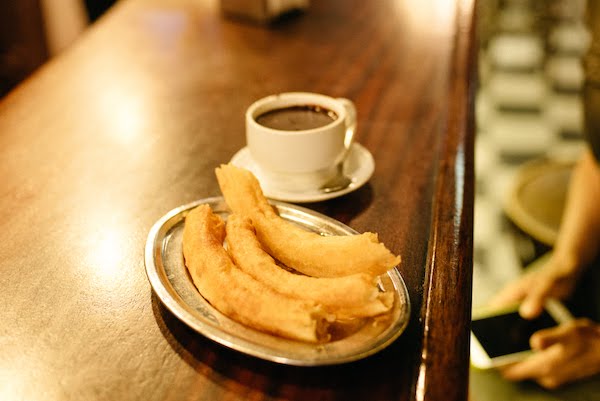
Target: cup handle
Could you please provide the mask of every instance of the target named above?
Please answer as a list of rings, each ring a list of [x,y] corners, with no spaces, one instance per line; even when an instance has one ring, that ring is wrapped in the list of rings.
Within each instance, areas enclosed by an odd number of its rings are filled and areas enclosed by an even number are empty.
[[[345,157],[349,151],[354,140],[356,131],[357,115],[356,108],[353,102],[346,98],[337,98],[338,101],[343,105],[345,109],[347,114],[345,123],[346,129],[346,133],[344,143],[346,150],[346,152]]]

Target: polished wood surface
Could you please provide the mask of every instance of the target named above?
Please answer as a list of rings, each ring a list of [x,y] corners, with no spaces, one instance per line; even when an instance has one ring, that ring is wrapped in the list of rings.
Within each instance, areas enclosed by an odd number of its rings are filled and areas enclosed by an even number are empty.
[[[132,0],[119,3],[81,38],[72,49],[50,62],[0,102],[0,305],[0,400],[466,400],[472,267],[474,30],[473,2],[314,0],[307,12],[265,26],[223,17],[215,0]],[[268,94],[295,90],[319,92],[353,99],[358,111],[358,141],[371,151],[377,165],[368,184],[352,194],[307,206],[344,222],[359,231],[373,231],[404,260],[399,269],[408,285],[413,315],[405,333],[388,348],[364,360],[338,366],[300,368],[268,362],[234,352],[195,333],[166,310],[152,292],[144,268],[144,247],[147,234],[154,222],[173,207],[220,193],[212,170],[245,145],[243,112],[253,101]]]

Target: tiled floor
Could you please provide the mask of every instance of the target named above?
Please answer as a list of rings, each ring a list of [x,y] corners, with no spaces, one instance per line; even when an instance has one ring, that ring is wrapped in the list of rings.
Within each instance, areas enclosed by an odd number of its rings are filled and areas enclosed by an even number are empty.
[[[476,102],[477,124],[476,149],[476,186],[474,232],[474,265],[473,304],[475,309],[485,304],[499,289],[522,273],[525,265],[540,256],[540,245],[518,231],[504,212],[504,203],[517,174],[524,164],[540,158],[575,160],[582,148],[582,108],[580,94],[583,77],[581,58],[587,47],[588,35],[582,21],[583,1],[550,0],[546,1],[506,0],[480,3],[481,13],[480,86]],[[494,371],[471,370],[471,396],[474,401],[519,400],[600,400],[600,379],[587,381],[553,392],[546,391],[532,383],[510,383],[505,381]]]
[[[536,5],[541,2],[505,1],[495,9],[495,31],[484,39],[480,52],[480,87],[477,94],[476,179],[477,189],[475,205],[474,307],[482,305],[501,287],[521,273],[523,261],[530,259],[530,255],[524,255],[528,246],[515,246],[514,229],[503,212],[504,203],[519,170],[528,162],[542,158],[557,158],[563,160],[575,160],[582,148],[582,109],[580,91],[583,80],[581,57],[587,46],[588,36],[579,16],[574,11],[563,18],[553,17],[551,25],[543,29],[534,25],[542,13]]]

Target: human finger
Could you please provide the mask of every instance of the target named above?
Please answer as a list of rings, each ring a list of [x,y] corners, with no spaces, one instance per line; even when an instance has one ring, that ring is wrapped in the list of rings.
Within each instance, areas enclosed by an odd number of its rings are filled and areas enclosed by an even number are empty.
[[[533,349],[537,350],[541,350],[547,348],[552,345],[563,341],[571,335],[575,322],[568,322],[563,324],[553,327],[540,330],[533,334],[530,339],[530,344]]]
[[[532,349],[544,349],[557,343],[572,344],[581,345],[584,340],[598,341],[594,339],[600,339],[600,325],[586,318],[578,318],[551,328],[540,330],[532,335],[530,342]]]
[[[506,380],[516,381],[520,381],[529,379],[536,380],[542,377],[548,376],[551,372],[561,354],[561,350],[557,347],[551,348],[537,352],[524,360],[508,366],[502,369],[501,373]]]
[[[531,285],[527,294],[523,299],[518,313],[525,319],[532,319],[540,315],[544,308],[545,301],[548,297],[551,287],[549,281],[544,279],[539,279],[535,285]]]
[[[493,297],[489,303],[493,307],[501,307],[519,302],[527,295],[527,290],[530,284],[530,280],[527,276],[520,279],[509,284],[505,287]]]
[[[564,384],[597,374],[600,370],[600,325],[586,319],[578,319],[555,328],[538,332],[532,340],[534,343],[539,340],[540,344],[532,344],[539,347],[546,346],[524,361],[513,365],[502,370],[503,375],[509,380],[523,380],[530,379],[535,381],[545,388],[554,389]]]

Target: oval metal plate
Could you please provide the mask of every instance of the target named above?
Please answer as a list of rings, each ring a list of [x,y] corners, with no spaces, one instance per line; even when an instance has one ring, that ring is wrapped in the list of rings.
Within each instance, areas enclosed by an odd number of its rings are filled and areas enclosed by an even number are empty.
[[[255,330],[237,323],[219,312],[200,295],[193,283],[184,264],[182,249],[182,236],[185,217],[189,211],[200,204],[209,204],[214,212],[226,218],[229,211],[222,197],[214,197],[199,200],[172,210],[157,221],[150,231],[145,248],[145,261],[147,276],[154,291],[163,304],[178,318],[197,332],[223,345],[249,355],[279,363],[302,366],[330,365],[354,361],[376,353],[390,344],[405,330],[410,314],[410,302],[405,284],[397,269],[392,269],[379,278],[380,290],[393,292],[395,297],[394,307],[391,312],[380,317],[368,319],[358,327],[347,328],[348,334],[322,344],[304,343],[275,336]],[[355,235],[356,231],[340,222],[308,209],[282,202],[272,201],[281,217],[306,229],[324,235]]]

